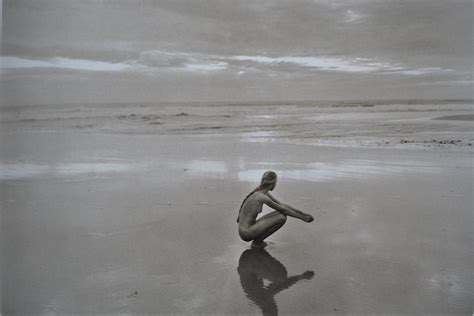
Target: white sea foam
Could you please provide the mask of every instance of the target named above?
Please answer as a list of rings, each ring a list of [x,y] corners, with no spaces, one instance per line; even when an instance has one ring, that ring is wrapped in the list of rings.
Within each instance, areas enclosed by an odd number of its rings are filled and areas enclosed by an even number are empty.
[[[123,63],[114,63],[101,61],[80,59],[76,59],[59,57],[51,58],[43,60],[29,59],[12,56],[5,56],[1,58],[1,69],[17,69],[40,68],[50,68],[74,70],[91,71],[123,71],[129,69],[130,65]]]

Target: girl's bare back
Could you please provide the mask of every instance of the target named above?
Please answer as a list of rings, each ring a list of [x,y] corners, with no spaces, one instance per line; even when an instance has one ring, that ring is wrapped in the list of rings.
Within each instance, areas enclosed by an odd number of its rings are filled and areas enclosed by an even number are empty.
[[[261,197],[259,197],[260,192],[254,192],[245,202],[242,206],[239,217],[239,226],[249,226],[253,225],[256,221],[258,214],[262,212],[263,204]]]

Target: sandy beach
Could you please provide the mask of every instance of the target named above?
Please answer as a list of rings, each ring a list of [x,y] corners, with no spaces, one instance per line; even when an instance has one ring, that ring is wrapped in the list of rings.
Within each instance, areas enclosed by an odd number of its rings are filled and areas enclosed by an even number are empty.
[[[473,175],[472,170],[473,123],[472,102],[315,102],[248,104],[131,104],[5,107],[1,109],[1,155],[3,306],[4,314],[253,314],[257,313],[304,314],[323,313],[362,314],[471,314],[474,295],[472,244]],[[235,220],[241,201],[258,183],[264,170],[275,170],[280,177],[275,196],[313,215],[316,221],[309,224],[292,219],[270,239],[266,250],[253,250],[238,237]]]

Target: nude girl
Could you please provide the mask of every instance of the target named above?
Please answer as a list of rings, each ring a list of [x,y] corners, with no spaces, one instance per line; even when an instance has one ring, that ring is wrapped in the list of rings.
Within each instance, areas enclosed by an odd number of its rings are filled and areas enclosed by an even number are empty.
[[[267,244],[263,241],[274,233],[284,225],[288,216],[300,219],[308,223],[314,220],[312,216],[279,201],[269,193],[276,187],[277,177],[276,173],[272,171],[268,171],[263,174],[261,182],[259,186],[249,193],[242,203],[237,220],[239,224],[239,236],[245,241],[252,241],[252,247],[263,247]],[[257,216],[262,210],[264,204],[276,210],[256,220]]]

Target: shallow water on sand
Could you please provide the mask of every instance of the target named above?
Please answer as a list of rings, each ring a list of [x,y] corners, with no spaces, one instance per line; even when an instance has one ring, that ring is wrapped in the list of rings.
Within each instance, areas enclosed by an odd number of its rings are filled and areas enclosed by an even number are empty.
[[[240,135],[220,137],[201,137],[145,135],[91,135],[72,133],[16,133],[2,143],[2,176],[3,312],[8,313],[196,313],[241,314],[347,313],[470,314],[474,293],[472,275],[472,154],[463,153],[331,148],[273,143],[242,142]],[[242,199],[257,183],[263,170],[276,170],[280,178],[274,195],[290,204],[314,215],[316,222],[309,224],[290,218],[283,228],[270,238],[267,249],[252,249],[238,238],[235,218]]]

